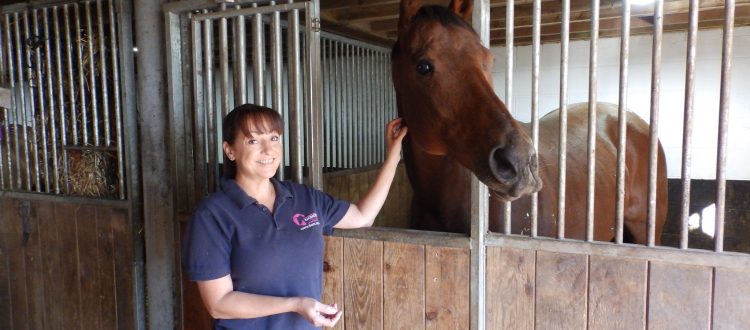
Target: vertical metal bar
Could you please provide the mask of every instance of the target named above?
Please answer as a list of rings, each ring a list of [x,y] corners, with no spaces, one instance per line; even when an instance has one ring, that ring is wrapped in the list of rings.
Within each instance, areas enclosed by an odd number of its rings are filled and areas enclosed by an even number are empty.
[[[627,133],[627,100],[629,63],[628,59],[629,53],[630,19],[630,0],[624,0],[622,3],[621,34],[620,57],[619,105],[618,112],[618,138],[616,184],[617,193],[616,200],[616,209],[615,244],[623,244],[625,180],[626,135]]]
[[[532,126],[532,138],[534,149],[537,153],[539,148],[539,117],[538,119],[539,87],[540,45],[541,13],[541,0],[533,0],[533,29],[533,44],[532,49],[533,53],[532,64]],[[531,228],[530,237],[537,237],[538,205],[538,193],[536,192],[531,195]]]
[[[292,178],[295,182],[302,183],[303,177],[302,168],[303,150],[302,139],[303,135],[301,106],[300,101],[301,96],[300,81],[299,81],[301,74],[299,66],[300,59],[299,40],[299,15],[298,10],[293,10],[288,13],[288,48],[287,53],[289,82],[290,86],[288,103],[289,109],[290,141],[290,161],[292,172]]]
[[[10,89],[13,91],[15,90],[15,78],[13,54],[13,50],[11,38],[11,32],[10,24],[11,16],[7,14],[4,15],[5,35],[5,45],[7,52],[7,61],[8,81]],[[10,142],[11,140],[10,112],[13,109],[3,108],[4,118],[5,141],[7,153],[6,156],[8,171],[8,183],[9,190],[14,190],[13,161],[11,146]],[[17,186],[14,188],[19,188],[21,185],[20,174],[20,166],[16,165],[17,174]],[[15,159],[18,160],[19,154],[18,144],[15,142]],[[18,122],[17,111],[13,116],[17,125]],[[13,108],[18,108],[19,102],[13,102]],[[15,141],[17,142],[17,129],[13,129],[14,134],[16,137]],[[14,25],[18,25],[17,16],[14,21]],[[13,93],[11,97],[16,98],[16,93]],[[0,58],[0,60],[4,60],[4,58]]]
[[[680,249],[688,249],[688,228],[690,200],[691,182],[692,142],[693,120],[694,93],[695,89],[694,78],[696,55],[696,47],[698,27],[698,20],[699,4],[698,0],[689,0],[689,18],[688,29],[685,90],[682,151],[681,174],[682,197],[680,219],[681,226],[680,235]]]
[[[204,91],[205,71],[203,64],[203,56],[202,52],[203,38],[200,22],[192,19],[192,14],[188,14],[191,20],[190,25],[191,54],[192,64],[192,91],[193,103],[195,111],[193,124],[195,137],[193,140],[195,157],[195,176],[197,190],[195,194],[199,198],[204,196],[208,193],[207,186],[207,174],[206,170],[207,152],[210,142],[210,134],[206,129],[207,116],[205,94],[211,94]]]
[[[336,83],[336,118],[337,146],[336,150],[337,162],[337,168],[345,168],[343,154],[344,156],[344,145],[343,130],[344,126],[342,124],[345,114],[343,103],[343,93],[344,89],[343,78],[343,69],[344,65],[343,48],[342,43],[336,41],[336,58],[335,56],[336,70],[335,77]]]
[[[727,148],[730,99],[731,87],[731,74],[733,42],[734,21],[735,15],[735,0],[727,0],[725,3],[725,16],[723,36],[722,55],[722,66],[720,96],[719,121],[719,131],[717,151],[717,188],[716,197],[715,252],[723,252],[724,230],[726,179],[726,168]]]
[[[364,75],[364,51],[362,47],[357,47],[356,65],[357,77],[356,93],[357,103],[357,114],[358,118],[357,123],[357,142],[356,149],[358,152],[358,166],[361,167],[365,165],[365,159],[364,155],[366,151],[364,147],[365,141],[364,105],[365,107],[364,98],[365,91],[364,82],[365,82]]]
[[[7,87],[8,83],[6,73],[7,72],[5,59],[6,51],[9,57],[11,48],[9,46],[7,49],[2,46],[5,44],[5,34],[0,33],[0,84]],[[6,184],[5,165],[3,157],[6,154],[0,140],[0,190],[6,190]],[[8,115],[7,107],[2,107],[4,116],[2,122],[7,124],[10,119]],[[2,134],[3,140],[8,141],[9,130],[5,129]],[[0,22],[4,21],[7,26],[7,15],[5,15],[0,18]],[[10,150],[8,147],[7,151],[10,155]],[[10,172],[10,167],[7,168]]]
[[[320,40],[320,26],[318,2],[305,2],[306,16],[306,43],[308,51],[306,55],[307,73],[308,82],[307,87],[307,94],[310,120],[309,131],[309,135],[307,140],[308,150],[308,165],[311,185],[318,189],[323,189],[322,172],[322,159],[321,159],[323,144],[322,120],[321,105],[321,93]]]
[[[68,84],[68,92],[70,105],[69,106],[69,119],[70,117],[72,131],[70,133],[74,145],[79,145],[78,130],[78,122],[76,113],[77,105],[78,105],[76,95],[73,70],[73,55],[71,51],[66,51],[66,60]],[[74,47],[71,39],[72,37],[70,29],[69,12],[69,5],[65,4],[63,7],[63,14],[65,30],[64,32],[66,37],[66,49],[70,50]]]
[[[24,143],[26,147],[30,141],[32,144],[33,158],[34,180],[36,187],[36,191],[41,191],[41,183],[39,169],[39,159],[37,138],[36,107],[34,103],[35,95],[34,87],[37,87],[39,83],[39,75],[34,71],[34,67],[38,68],[38,62],[33,57],[30,45],[27,45],[28,47],[25,52],[26,58],[26,66],[28,70],[29,102],[29,108],[31,115],[31,125],[32,133],[31,140],[29,140],[27,131],[25,124],[27,118],[24,114]],[[24,11],[24,30],[25,40],[31,40],[31,31],[29,27],[29,22],[28,11]],[[27,167],[29,160],[27,155]],[[27,187],[31,192],[31,186]]]
[[[332,91],[330,104],[331,108],[331,141],[332,139],[331,148],[332,166],[334,170],[340,168],[339,158],[338,158],[340,147],[339,132],[338,128],[340,117],[338,113],[339,106],[338,105],[340,89],[338,71],[339,60],[338,51],[338,42],[334,40],[331,40],[330,45],[331,49],[329,62],[331,67],[331,74],[328,83],[329,89]]]
[[[126,195],[125,168],[125,160],[123,136],[123,123],[121,106],[120,83],[120,69],[118,57],[118,39],[116,33],[117,29],[116,26],[118,21],[116,20],[114,6],[114,0],[110,0],[108,8],[110,41],[111,63],[114,106],[116,143],[117,149],[117,160],[118,182],[119,188],[118,190],[120,199],[125,199]]]
[[[52,54],[50,42],[50,31],[48,13],[48,8],[43,8],[43,25],[45,40],[45,52],[46,82],[47,92],[46,96],[49,101],[49,105],[48,109],[49,115],[52,156],[52,167],[53,171],[52,176],[53,179],[54,193],[60,194],[58,163],[57,123],[55,100],[52,82],[53,73],[52,68]],[[46,176],[47,184],[47,192],[52,192],[49,181],[50,175],[48,172]],[[52,7],[52,11],[56,12],[56,7]],[[45,151],[45,159],[49,158]],[[50,169],[46,165],[45,169]],[[45,141],[45,146],[48,144]]]
[[[104,146],[111,146],[111,134],[109,112],[109,98],[107,85],[108,81],[107,66],[105,47],[105,43],[104,24],[102,6],[101,0],[97,0],[96,5],[98,40],[99,46],[100,74],[102,94],[101,100],[103,116],[104,134]]]
[[[587,200],[586,234],[585,241],[593,241],[594,213],[595,187],[596,153],[597,89],[598,82],[597,79],[598,41],[599,31],[599,0],[591,0],[592,11],[591,16],[591,35],[589,65],[589,94],[588,117],[588,138],[587,149],[588,163]]]
[[[264,94],[265,89],[264,78],[264,67],[265,63],[264,54],[265,52],[263,42],[263,26],[261,14],[254,14],[252,20],[252,31],[253,53],[253,62],[254,60],[253,68],[254,80],[253,78],[255,103],[259,105],[265,105]],[[257,8],[257,3],[253,3],[253,7]]]
[[[93,30],[91,16],[90,2],[85,2],[86,27],[86,31],[88,39],[87,46],[88,44],[88,53],[89,79],[91,99],[90,106],[92,114],[92,120],[94,139],[94,146],[101,146],[100,139],[98,112],[98,104],[99,100],[97,94],[97,89],[95,73],[95,60],[93,44],[94,40]],[[98,43],[102,43],[101,39]]]
[[[344,119],[345,129],[344,131],[345,135],[344,141],[345,145],[345,155],[346,168],[353,168],[354,166],[352,152],[352,131],[354,120],[353,121],[354,115],[353,100],[352,96],[353,92],[353,78],[352,80],[353,72],[352,44],[343,44],[346,53],[345,60],[345,68],[343,71],[345,75],[344,107],[342,110],[342,114]]]
[[[331,98],[330,96],[331,92],[330,83],[331,79],[330,72],[330,61],[328,57],[329,52],[328,49],[331,42],[327,39],[321,39],[322,49],[321,48],[322,55],[323,73],[323,80],[325,83],[323,90],[324,94],[323,107],[324,115],[325,119],[324,124],[325,139],[324,144],[325,149],[324,152],[325,157],[324,164],[324,168],[330,167],[331,149],[331,113],[330,109],[331,107]]]
[[[657,0],[655,4],[654,15],[654,32],[652,58],[651,104],[650,129],[649,162],[648,208],[647,241],[647,246],[654,246],[655,242],[656,197],[658,146],[658,135],[660,99],[661,75],[661,61],[663,22],[663,0]]]
[[[49,162],[47,142],[47,118],[46,113],[47,108],[45,104],[44,87],[44,82],[42,70],[42,58],[41,53],[42,49],[40,44],[36,44],[33,51],[34,55],[35,78],[37,91],[37,97],[39,108],[39,119],[40,125],[34,126],[41,126],[39,131],[34,132],[34,141],[38,144],[34,147],[36,152],[37,160],[36,164],[37,168],[36,178],[37,176],[37,191],[50,192],[49,171]],[[33,35],[40,41],[49,37],[40,35],[39,27],[38,9],[32,10],[33,20]],[[43,170],[39,171],[39,146],[38,146],[40,134],[41,133],[41,148],[42,156],[41,163]],[[36,111],[33,111],[34,115],[34,122],[37,121]],[[41,185],[44,180],[44,187]]]
[[[26,127],[27,116],[26,113],[26,107],[24,63],[22,55],[23,49],[22,36],[20,32],[20,26],[21,22],[18,13],[14,13],[15,22],[16,60],[18,77],[17,84],[18,91],[17,100],[19,100],[16,112],[16,126],[14,129],[14,134],[16,149],[16,159],[19,166],[18,172],[19,184],[18,188],[22,189],[22,179],[20,166],[23,164],[25,171],[25,187],[27,191],[31,191],[31,172],[29,166],[29,161],[28,138],[28,133]],[[21,162],[20,143],[23,143],[23,155],[25,162]],[[18,132],[20,128],[22,131],[23,141],[19,141]],[[20,108],[20,114],[18,110]]]
[[[570,6],[570,0],[562,0],[561,44],[560,82],[559,119],[559,146],[558,163],[559,167],[558,178],[558,218],[557,239],[565,239],[565,233],[566,191],[567,161],[567,125],[568,73],[569,46]]]
[[[230,87],[229,80],[229,62],[228,28],[227,17],[221,17],[219,20],[219,53],[221,89],[221,114],[226,115],[232,108],[229,96],[229,91]],[[226,3],[221,3],[220,7],[221,11],[226,11]]]
[[[282,96],[283,98],[282,77],[283,64],[282,43],[281,36],[282,32],[279,12],[274,12],[272,15],[271,28],[271,55],[272,59],[271,63],[272,67],[273,103],[273,107],[283,117],[284,114]],[[280,168],[277,174],[277,178],[280,180],[284,180],[284,171],[285,165],[284,154],[282,151],[280,158]],[[275,5],[275,1],[271,1],[271,6]]]
[[[84,63],[82,50],[84,46],[82,42],[80,22],[80,11],[77,3],[74,3],[74,15],[76,42],[76,51],[78,66],[77,64],[78,72],[79,94],[81,118],[81,126],[83,138],[83,145],[89,145],[88,122],[88,117],[86,109],[86,96],[85,92],[86,88],[83,67]]]
[[[506,3],[506,75],[505,98],[506,107],[511,114],[513,113],[513,83],[514,53],[513,49],[514,45],[514,0],[508,0]],[[504,234],[511,234],[511,215],[512,215],[510,202],[504,202]]]
[[[246,70],[247,72],[246,53],[246,36],[245,17],[241,15],[235,18],[234,32],[235,50],[235,54],[233,64],[234,70],[234,97],[236,105],[241,105],[247,103]],[[240,9],[240,6],[236,6],[236,9]]]
[[[213,20],[205,20],[203,23],[203,52],[205,79],[204,91],[208,130],[207,131],[208,139],[207,137],[208,146],[207,150],[209,171],[208,170],[207,185],[209,191],[215,191],[218,185],[217,179],[219,178],[218,146],[221,141],[218,135],[217,121],[219,117],[215,104],[215,93],[213,67]]]

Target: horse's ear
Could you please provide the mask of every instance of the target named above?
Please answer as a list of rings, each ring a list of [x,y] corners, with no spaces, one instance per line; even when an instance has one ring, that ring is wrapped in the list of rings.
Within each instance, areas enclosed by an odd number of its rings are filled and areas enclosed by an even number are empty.
[[[414,17],[421,6],[421,0],[402,0],[400,4],[399,27],[398,25],[399,33],[405,32],[411,22],[412,18]]]
[[[454,11],[457,15],[461,17],[466,21],[470,22],[471,20],[473,8],[473,0],[451,0],[451,1],[448,7]]]

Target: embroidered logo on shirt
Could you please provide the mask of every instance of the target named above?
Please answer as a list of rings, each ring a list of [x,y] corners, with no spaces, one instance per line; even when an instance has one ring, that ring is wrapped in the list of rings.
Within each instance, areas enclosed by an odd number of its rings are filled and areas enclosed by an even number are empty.
[[[292,220],[296,225],[300,227],[300,230],[303,230],[319,225],[318,216],[316,212],[306,215],[298,213],[293,216]]]

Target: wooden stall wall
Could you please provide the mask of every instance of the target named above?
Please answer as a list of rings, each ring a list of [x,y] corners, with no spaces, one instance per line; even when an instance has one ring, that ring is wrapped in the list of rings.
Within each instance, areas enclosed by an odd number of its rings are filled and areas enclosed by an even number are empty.
[[[134,260],[133,241],[127,208],[45,200],[24,200],[0,196],[0,329],[135,329]],[[29,210],[28,217],[24,217],[24,209]],[[24,240],[24,232],[29,233]]]
[[[398,167],[396,174],[387,199],[381,211],[376,218],[374,225],[376,227],[410,228],[410,214],[412,197],[413,193],[406,172],[405,167],[402,162]],[[362,168],[329,173],[324,174],[324,181],[325,186],[324,191],[338,198],[354,202],[358,201],[359,197],[365,193],[376,178],[380,165]]]
[[[678,259],[673,262],[653,261],[632,258],[538,251],[501,247],[487,247],[487,264],[486,318],[488,329],[708,329],[746,329],[750,323],[750,286],[745,285],[750,275],[748,270],[681,264]]]
[[[470,252],[468,248],[444,247],[425,244],[387,241],[336,236],[326,237],[326,247],[324,263],[324,286],[323,303],[336,303],[344,309],[344,314],[335,329],[469,329]]]

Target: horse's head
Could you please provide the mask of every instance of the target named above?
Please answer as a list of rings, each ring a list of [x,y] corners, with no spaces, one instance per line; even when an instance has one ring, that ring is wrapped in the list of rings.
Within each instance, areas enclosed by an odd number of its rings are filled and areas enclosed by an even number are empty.
[[[417,148],[434,155],[445,155],[454,159],[470,170],[499,197],[505,200],[513,200],[523,195],[541,190],[541,183],[537,171],[538,163],[536,154],[528,134],[512,117],[504,104],[495,94],[491,85],[492,54],[482,43],[466,20],[470,19],[473,6],[472,1],[451,1],[449,7],[429,6],[421,7],[418,0],[402,0],[401,5],[397,41],[392,50],[392,74],[397,96],[399,115],[404,118],[409,128],[410,138]]]

